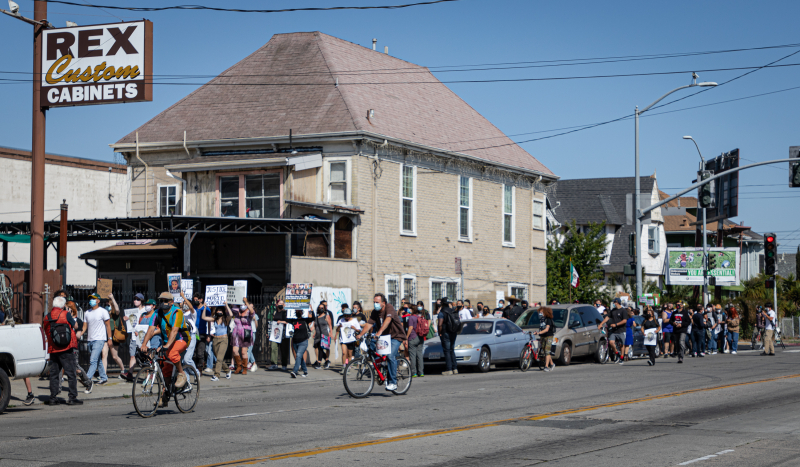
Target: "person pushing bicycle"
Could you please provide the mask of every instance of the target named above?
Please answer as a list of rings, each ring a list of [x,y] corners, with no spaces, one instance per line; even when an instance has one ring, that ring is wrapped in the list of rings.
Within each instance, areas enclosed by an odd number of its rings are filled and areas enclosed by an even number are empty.
[[[187,377],[181,364],[182,354],[187,348],[189,337],[187,328],[181,308],[174,304],[173,296],[168,292],[163,292],[159,297],[159,307],[157,311],[158,315],[153,325],[149,326],[148,330],[141,346],[142,352],[147,352],[149,341],[159,327],[162,336],[168,336],[167,342],[157,350],[165,350],[167,358],[175,367],[178,373],[176,377],[175,388],[183,388],[187,382]],[[170,381],[172,371],[170,365],[161,365],[165,380]],[[162,406],[166,406],[166,401],[162,401]]]

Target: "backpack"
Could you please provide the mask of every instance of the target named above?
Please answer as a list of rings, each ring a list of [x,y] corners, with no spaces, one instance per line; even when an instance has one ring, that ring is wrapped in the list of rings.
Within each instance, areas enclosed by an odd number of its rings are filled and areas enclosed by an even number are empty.
[[[47,318],[50,324],[50,336],[55,348],[68,348],[71,342],[72,336],[72,331],[68,323],[58,323],[58,319],[60,318],[52,319],[52,311],[50,314],[51,318]],[[62,312],[66,312],[66,310],[62,310]]]
[[[449,311],[444,311],[445,315],[444,325],[445,331],[451,333],[456,332],[460,332],[462,327],[462,323],[458,314],[451,309],[447,310]]]
[[[415,333],[420,337],[424,339],[427,335],[429,331],[430,325],[429,321],[423,316],[418,314],[417,316],[418,318],[417,322],[414,328]]]

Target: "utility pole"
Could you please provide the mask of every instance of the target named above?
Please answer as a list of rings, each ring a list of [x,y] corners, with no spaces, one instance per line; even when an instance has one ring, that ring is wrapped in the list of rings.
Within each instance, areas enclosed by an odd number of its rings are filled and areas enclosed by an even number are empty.
[[[45,137],[46,111],[42,108],[40,98],[41,93],[43,36],[42,32],[47,26],[47,1],[34,1],[34,33],[33,79],[32,154],[31,230],[30,257],[30,279],[31,303],[29,318],[30,323],[42,323],[44,304],[42,295],[43,285],[44,235],[45,164]]]
[[[62,280],[62,289],[67,285],[67,241],[68,219],[68,206],[65,198],[61,204],[60,223],[58,257],[57,265],[61,272]]]

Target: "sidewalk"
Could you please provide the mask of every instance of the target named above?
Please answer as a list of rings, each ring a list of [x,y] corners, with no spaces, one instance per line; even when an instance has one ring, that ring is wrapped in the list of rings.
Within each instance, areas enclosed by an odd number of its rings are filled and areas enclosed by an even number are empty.
[[[224,378],[224,373],[218,382],[210,382],[211,376],[201,375],[200,384],[202,392],[289,384],[300,384],[311,381],[341,381],[340,367],[336,366],[328,370],[315,370],[309,367],[309,377],[294,379],[290,377],[288,372],[265,370],[262,366],[256,372],[250,372],[246,375],[232,375],[230,379]],[[120,398],[130,398],[132,393],[132,383],[119,379],[118,372],[111,372],[109,376],[108,383],[103,386],[95,385],[91,394],[85,394],[83,385],[78,382],[78,399],[85,401]],[[9,403],[9,408],[17,408],[24,407],[22,403],[27,393],[23,380],[13,380],[11,384],[11,397]],[[43,404],[50,397],[49,381],[32,378],[31,383],[36,400],[34,406]],[[68,381],[62,381],[62,391],[58,397],[63,400],[68,400]]]

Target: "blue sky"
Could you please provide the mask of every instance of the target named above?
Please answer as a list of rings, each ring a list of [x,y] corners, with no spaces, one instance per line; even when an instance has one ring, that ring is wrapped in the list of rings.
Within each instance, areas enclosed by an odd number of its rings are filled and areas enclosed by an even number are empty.
[[[726,50],[800,43],[795,20],[800,16],[800,2],[785,1],[551,2],[528,0],[463,0],[456,2],[397,10],[345,11],[251,14],[192,11],[143,13],[107,10],[127,21],[144,18],[154,21],[154,73],[215,75],[245,57],[277,33],[317,30],[369,47],[373,37],[394,56],[428,67]],[[680,137],[692,134],[707,159],[738,147],[744,163],[788,157],[788,146],[800,144],[797,120],[799,89],[754,98],[643,118],[640,124],[641,174],[657,173],[660,187],[671,193],[691,184],[699,160],[693,144]],[[636,104],[643,108],[669,90],[690,82],[690,73],[674,75],[494,83],[450,84],[454,91],[517,142],[555,134],[546,130],[600,122],[631,114]],[[47,116],[47,152],[114,161],[109,145],[195,89],[190,86],[155,86],[154,102],[53,109]],[[626,120],[583,131],[521,145],[562,178],[633,176],[634,122]],[[585,65],[462,72],[435,72],[440,80],[532,78],[606,75],[761,66],[800,49],[796,47],[755,51]],[[800,241],[800,189],[788,189],[786,165],[745,170],[741,176],[739,221],[759,232],[776,231],[783,252],[794,252]],[[800,66],[763,69],[736,81],[656,111],[681,109],[800,86]],[[0,145],[30,148],[30,84],[0,84]],[[0,72],[32,70],[31,26],[2,15],[0,19]],[[276,0],[218,1],[196,0],[203,5],[246,8],[394,4],[403,0],[280,1]],[[85,25],[120,21],[99,9],[49,4],[49,20],[61,28],[67,19]],[[96,0],[98,4],[144,6],[185,3],[180,1]],[[747,71],[701,71],[701,80],[724,82]],[[23,15],[33,16],[33,1],[18,0]],[[800,53],[779,63],[800,63]],[[684,97],[694,90],[675,93],[674,97]],[[13,75],[0,74],[0,78],[19,78]]]

